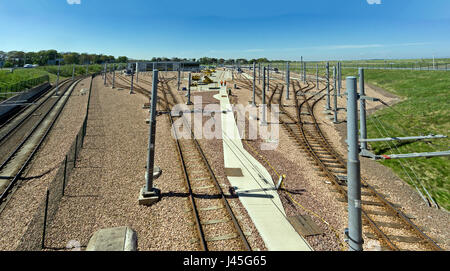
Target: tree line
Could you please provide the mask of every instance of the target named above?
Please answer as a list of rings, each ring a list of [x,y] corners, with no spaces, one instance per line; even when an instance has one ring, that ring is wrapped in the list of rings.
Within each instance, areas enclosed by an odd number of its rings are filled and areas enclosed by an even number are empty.
[[[55,50],[43,50],[38,52],[32,52],[14,51],[6,52],[0,51],[0,60],[5,68],[12,67],[20,67],[26,64],[32,64],[42,66],[51,65],[55,65],[59,63],[64,64],[77,64],[81,65],[88,64],[101,64],[106,62],[111,63],[126,63],[129,59],[125,56],[121,56],[116,59],[115,57],[101,54],[94,54],[70,52],[59,52]]]
[[[189,61],[198,62],[202,65],[213,65],[217,64],[222,65],[228,65],[260,63],[279,62],[279,60],[268,60],[267,58],[249,59],[242,58],[236,59],[230,59],[203,57],[198,59],[194,58],[191,59],[174,57],[170,58],[164,57],[154,57],[150,60],[132,60],[125,56],[115,57],[110,55],[82,53],[70,52],[59,52],[55,50],[43,50],[38,52],[32,52],[14,51],[6,52],[0,51],[0,62],[3,62],[3,67],[22,67],[26,64],[33,64],[41,66],[52,65],[57,65],[58,63],[70,65],[75,64],[82,65],[89,64],[118,63],[126,63],[129,61],[141,61],[164,62],[172,61],[175,62]]]

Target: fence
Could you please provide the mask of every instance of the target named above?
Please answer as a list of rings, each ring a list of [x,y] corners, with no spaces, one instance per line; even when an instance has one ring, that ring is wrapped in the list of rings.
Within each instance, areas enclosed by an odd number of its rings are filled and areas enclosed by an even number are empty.
[[[54,219],[61,200],[64,195],[68,180],[72,172],[75,168],[78,155],[83,146],[86,133],[91,96],[92,84],[95,75],[92,75],[85,117],[82,125],[76,137],[64,159],[59,166],[56,175],[49,185],[47,190],[45,199],[40,204],[34,215],[30,224],[27,230],[20,240],[20,243],[16,250],[29,251],[35,251],[45,249],[45,239],[47,226],[51,224]]]
[[[0,86],[0,94],[3,98],[7,98],[14,95],[14,93],[23,91],[27,89],[29,89],[46,82],[50,83],[49,75],[45,75],[39,77],[23,81],[21,81],[17,83],[5,86]]]

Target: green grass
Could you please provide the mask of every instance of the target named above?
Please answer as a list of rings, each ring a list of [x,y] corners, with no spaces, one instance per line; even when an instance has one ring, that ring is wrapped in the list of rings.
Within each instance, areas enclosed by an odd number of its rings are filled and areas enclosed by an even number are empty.
[[[53,84],[57,81],[58,66],[45,66],[29,69],[16,69],[12,74],[8,69],[0,70],[0,92],[9,92],[22,91],[26,89],[16,89],[15,85],[21,82],[37,78],[48,75],[52,84]],[[60,66],[60,80],[63,80],[72,76],[73,66],[71,65]],[[99,72],[103,70],[103,65],[89,65],[89,73],[95,73]],[[84,75],[86,72],[86,67],[77,65],[75,68],[75,76]],[[4,95],[0,96],[0,100],[7,98]],[[26,87],[34,87],[29,85]],[[26,88],[24,86],[18,88]]]
[[[386,108],[378,111],[367,119],[368,138],[376,138],[392,136],[412,136],[434,134],[442,134],[448,137],[450,129],[450,71],[422,71],[400,70],[375,70],[365,69],[365,76],[366,82],[382,88],[400,97],[404,100],[391,108]],[[426,197],[427,195],[423,187],[428,191],[433,199],[443,208],[450,210],[450,157],[437,157],[435,158],[418,158],[380,161],[380,163],[393,169],[396,174],[411,185],[418,188]],[[377,154],[449,151],[450,147],[450,139],[443,139],[389,143],[384,142],[374,143],[369,146]],[[358,71],[354,69],[343,69],[342,74],[343,80],[347,76],[358,76]],[[316,74],[316,69],[308,69],[308,74]],[[319,69],[320,76],[325,76],[325,69]]]
[[[18,69],[13,72],[14,73],[9,72],[9,70],[1,70],[0,73],[0,88],[5,88],[16,83],[39,77],[46,75],[49,75],[49,73],[45,71],[38,69]],[[54,80],[56,80],[56,76],[52,75],[50,75],[51,81],[54,77]]]
[[[407,99],[391,108],[386,108],[377,112],[368,118],[368,138],[391,136],[409,136],[435,134],[448,135],[450,130],[450,81],[449,72],[433,71],[394,71],[366,70],[365,74],[367,82],[371,83],[399,96]],[[420,183],[414,183],[420,189],[422,185],[427,189],[438,204],[445,209],[450,210],[450,168],[449,157],[421,158],[394,160],[386,160],[381,163],[391,168],[404,180],[411,184],[418,179]],[[392,153],[390,147],[399,147],[395,151],[399,153],[448,151],[450,146],[450,139],[440,139],[425,141],[390,143],[375,143],[370,145],[376,154],[387,154]],[[408,175],[413,176],[413,182]]]

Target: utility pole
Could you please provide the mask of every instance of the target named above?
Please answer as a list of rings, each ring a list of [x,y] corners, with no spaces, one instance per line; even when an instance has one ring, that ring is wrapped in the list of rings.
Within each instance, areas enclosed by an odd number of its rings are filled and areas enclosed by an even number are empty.
[[[336,66],[333,67],[334,81],[334,118],[333,123],[336,124],[338,123],[338,118],[337,113],[338,115],[338,110],[337,97],[338,97],[336,85],[337,74],[337,70]]]
[[[105,62],[104,67],[104,86],[106,86],[107,72],[107,65]]]
[[[331,110],[330,103],[330,83],[329,76],[330,78],[329,73],[329,62],[327,62],[326,67],[327,83],[327,95],[326,108],[325,108],[327,111]]]
[[[132,69],[131,73],[131,77],[130,90],[130,94],[133,94],[133,88],[134,74]]]
[[[188,96],[187,96],[188,98],[187,105],[192,105],[191,98],[191,72],[189,72],[188,77],[189,75],[188,80],[188,94],[187,92]]]
[[[337,64],[339,65],[338,72],[338,93],[339,97],[341,95],[342,79],[342,63],[340,62]]]
[[[289,94],[290,80],[290,66],[289,62],[287,62],[286,67],[286,100],[290,100]]]
[[[139,205],[145,205],[149,206],[159,201],[160,197],[160,190],[154,187],[153,186],[153,180],[159,177],[161,173],[160,169],[154,166],[155,145],[156,129],[156,114],[157,98],[158,70],[153,70],[153,76],[151,100],[151,106],[150,115],[149,130],[148,153],[147,161],[146,166],[146,175],[145,173],[146,184],[141,190],[139,201]]]
[[[55,95],[57,96],[59,95],[58,90],[59,92],[59,85],[60,69],[60,59],[58,62],[58,71],[57,76],[56,87],[56,91]]]
[[[267,125],[266,118],[266,82],[266,67],[264,67],[263,70],[263,85],[262,102],[262,118],[261,125],[263,126]]]
[[[261,63],[258,63],[259,68],[258,69],[259,76],[258,77],[258,84],[261,84]]]
[[[115,64],[113,64],[113,72],[112,85],[112,89],[116,88],[115,87]]]
[[[360,98],[360,127],[361,139],[367,139],[366,120],[366,104],[365,99]],[[365,95],[364,71],[364,69],[363,68],[359,68],[359,79],[360,93],[360,97],[364,97]],[[363,141],[361,143],[361,153],[363,153],[368,150],[367,149],[367,142]]]
[[[253,62],[253,93],[252,106],[256,106],[255,99],[256,83],[256,64],[257,63]]]
[[[136,62],[136,83],[138,83],[139,69],[139,64],[140,63]]]
[[[74,81],[75,68],[75,64],[73,64],[72,78],[72,81]]]
[[[304,83],[306,83],[307,79],[306,75],[306,71],[307,67],[306,62],[304,62],[304,71],[303,69],[304,73],[303,79],[304,77]]]
[[[181,71],[179,66],[178,71],[178,77],[177,90],[179,91],[180,90],[181,78]]]
[[[361,191],[360,168],[358,136],[357,93],[357,81],[356,77],[347,77],[346,85],[347,87],[347,125],[348,159],[347,165],[348,171],[348,179],[347,183],[348,187],[348,228],[346,231],[346,238],[348,239],[349,249],[352,251],[362,251],[362,246],[363,242],[362,235],[361,200]]]
[[[303,80],[303,56],[301,56],[301,61],[300,65],[301,63],[301,67],[300,74],[302,82]]]
[[[316,87],[318,91],[319,89],[319,64],[317,64],[316,69]]]

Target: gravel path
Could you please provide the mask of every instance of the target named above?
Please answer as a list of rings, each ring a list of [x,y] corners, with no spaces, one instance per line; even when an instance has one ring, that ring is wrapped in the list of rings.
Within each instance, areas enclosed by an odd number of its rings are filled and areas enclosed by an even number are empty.
[[[48,246],[63,248],[72,240],[78,241],[82,246],[86,246],[91,235],[99,229],[120,226],[129,226],[138,233],[138,250],[196,250],[197,244],[189,242],[194,238],[190,217],[186,211],[188,206],[185,194],[184,182],[180,173],[175,149],[166,116],[159,116],[157,126],[155,162],[164,172],[153,184],[163,191],[162,201],[150,207],[139,206],[137,201],[140,189],[145,184],[144,177],[147,153],[148,135],[148,127],[145,123],[149,110],[143,110],[142,106],[148,99],[140,95],[129,95],[129,91],[119,91],[103,87],[103,82],[100,77],[95,79],[92,104],[86,140],[78,165],[67,187],[67,196],[63,198],[54,222],[48,232]]]
[[[55,176],[58,167],[63,160],[82,124],[84,117],[87,101],[87,95],[81,95],[80,90],[84,88],[89,88],[90,78],[80,82],[74,90],[59,118],[40,150],[36,155],[24,176],[27,180],[23,182],[15,193],[3,212],[0,215],[0,233],[1,239],[0,246],[0,250],[15,250],[19,243],[40,203],[44,200],[46,189]]]

